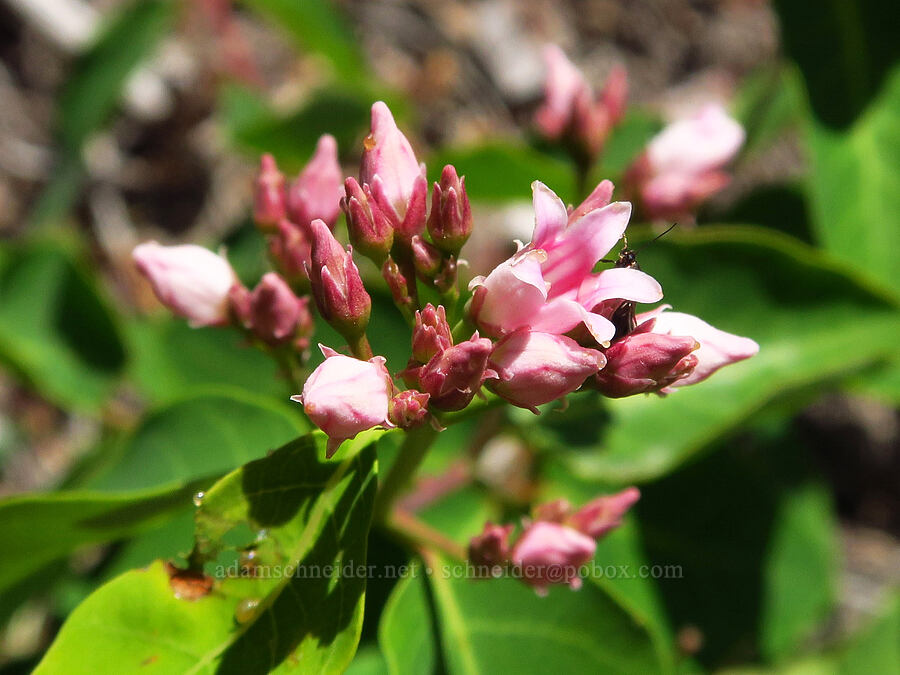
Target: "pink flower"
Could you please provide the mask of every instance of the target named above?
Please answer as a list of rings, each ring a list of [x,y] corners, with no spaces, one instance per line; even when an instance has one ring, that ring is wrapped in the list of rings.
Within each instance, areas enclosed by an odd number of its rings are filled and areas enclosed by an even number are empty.
[[[627,78],[623,68],[617,67],[611,73],[602,93],[596,101],[590,85],[557,45],[547,45],[544,49],[544,57],[547,67],[547,77],[545,83],[545,99],[535,116],[536,125],[542,134],[553,141],[566,137],[577,144],[588,157],[593,158],[601,150],[611,129],[621,118],[624,112],[627,95]]]
[[[691,354],[697,359],[697,363],[687,375],[678,379],[662,390],[662,393],[669,393],[676,388],[701,382],[723,367],[751,357],[759,352],[759,345],[752,339],[738,336],[719,330],[697,317],[687,314],[665,311],[668,307],[664,306],[653,311],[638,316],[639,325],[645,321],[656,320],[651,329],[654,334],[673,336],[687,336],[695,340],[701,346]]]
[[[489,387],[496,393],[516,406],[529,409],[538,414],[537,406],[560,398],[578,389],[587,377],[596,373],[607,361],[600,351],[581,347],[573,340],[564,336],[524,330],[518,330],[501,339],[495,346],[488,364],[499,374],[499,379],[490,381]]]
[[[150,282],[158,299],[176,314],[187,318],[193,327],[225,324],[228,320],[229,290],[237,281],[235,273],[226,259],[202,247],[194,245],[162,246],[156,242],[147,242],[135,247],[132,256],[138,269]]]
[[[291,397],[296,401],[301,402],[307,415],[313,423],[328,435],[327,456],[331,457],[343,441],[355,437],[359,432],[388,423],[389,404],[392,396],[393,385],[383,357],[377,356],[365,361],[342,355],[324,346],[319,346],[326,358],[309,377],[304,385],[302,395]]]
[[[453,411],[464,409],[480,389],[485,379],[496,377],[496,373],[488,367],[488,359],[493,348],[492,342],[486,338],[479,338],[477,332],[471,339],[438,351],[425,365],[419,365],[412,360],[400,375],[409,386],[430,394],[430,405],[440,410]]]
[[[380,101],[373,104],[371,111],[371,132],[365,140],[360,172],[360,183],[369,186],[373,199],[379,208],[392,222],[395,229],[403,238],[408,239],[424,230],[425,222],[427,187],[424,164],[418,162],[409,142],[397,126],[391,113],[386,104]]]
[[[713,194],[722,189],[730,180],[730,176],[722,170],[735,156],[743,143],[745,135],[743,128],[718,105],[711,104],[704,107],[693,116],[670,124],[652,140],[643,154],[630,169],[628,179],[639,195],[644,209],[650,217],[665,219],[678,219],[688,215]]]
[[[428,411],[429,394],[410,389],[395,394],[389,403],[389,420],[392,425],[402,429],[410,429],[420,425],[425,421]]]
[[[619,298],[641,302],[655,302],[662,298],[662,289],[652,277],[635,269],[608,269],[592,275],[592,269],[623,235],[631,213],[631,205],[626,202],[608,203],[613,185],[605,180],[570,216],[561,200],[541,182],[533,183],[535,226],[532,242],[485,277],[474,278],[469,287],[475,289],[471,307],[471,315],[481,330],[492,336],[501,336],[521,328],[562,335],[584,322],[598,343],[608,342],[615,335],[615,328],[608,319],[591,311],[605,299]]]
[[[577,589],[582,585],[578,570],[594,556],[596,545],[594,539],[570,527],[545,521],[536,521],[527,528],[516,543],[511,554],[511,560],[517,567],[524,581],[535,588],[540,595],[544,595],[548,586],[552,584],[568,584],[572,589]]]
[[[292,222],[304,228],[315,219],[321,219],[330,227],[334,226],[340,211],[340,202],[343,191],[343,174],[338,160],[337,143],[333,136],[327,134],[320,137],[314,154],[297,178],[291,184],[287,193],[287,210]]]

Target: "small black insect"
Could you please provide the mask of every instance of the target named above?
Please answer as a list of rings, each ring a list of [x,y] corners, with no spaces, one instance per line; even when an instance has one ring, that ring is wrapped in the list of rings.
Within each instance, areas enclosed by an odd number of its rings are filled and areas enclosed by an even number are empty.
[[[610,319],[615,328],[615,334],[612,341],[618,340],[632,332],[637,326],[635,311],[636,303],[632,301],[624,301],[614,311]],[[637,261],[638,250],[632,249],[628,246],[627,238],[623,236],[623,247],[620,251],[616,261],[604,260],[604,262],[613,262],[615,268],[641,269]],[[672,230],[678,224],[675,223],[655,237],[647,245],[654,242]]]

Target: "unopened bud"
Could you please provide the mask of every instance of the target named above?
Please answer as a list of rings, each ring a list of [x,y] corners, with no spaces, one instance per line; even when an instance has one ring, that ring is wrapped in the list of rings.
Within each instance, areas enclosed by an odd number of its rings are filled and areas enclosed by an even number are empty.
[[[389,218],[385,215],[372,197],[368,184],[361,186],[356,179],[349,177],[344,182],[345,196],[341,201],[341,206],[347,217],[348,232],[351,243],[357,251],[378,263],[382,263],[390,252],[393,242],[393,227]]]
[[[410,429],[423,423],[428,413],[429,394],[410,389],[398,393],[391,399],[389,411],[389,421],[401,429]]]
[[[301,327],[308,327],[311,322],[308,306],[308,298],[298,298],[283,279],[275,273],[266,273],[250,296],[251,328],[258,338],[271,345],[279,344],[291,340]]]
[[[425,365],[419,366],[412,364],[400,374],[408,385],[431,395],[430,405],[438,410],[453,411],[464,409],[480,389],[485,379],[498,377],[496,372],[486,366],[493,346],[488,338],[479,338],[476,333],[472,339],[450,347],[436,354]]]
[[[270,154],[265,154],[261,157],[259,173],[256,180],[254,200],[254,220],[261,229],[268,230],[273,229],[286,214],[286,200],[285,177],[278,168],[274,157]]]
[[[348,340],[355,339],[364,334],[369,319],[371,308],[371,299],[364,286],[350,251],[343,248],[323,221],[317,219],[312,222],[310,227],[312,236],[311,249],[311,264],[308,271],[314,297],[322,317]]]
[[[443,257],[440,250],[427,242],[420,236],[417,235],[411,239],[411,244],[414,266],[419,277],[425,281],[434,280],[442,268]]]
[[[415,312],[415,325],[412,338],[412,358],[419,363],[425,364],[436,354],[452,346],[451,330],[446,318],[445,308],[441,305],[436,308],[429,303],[423,310]]]
[[[396,262],[389,256],[382,267],[382,276],[386,282],[396,305],[401,308],[412,308],[414,303],[409,293],[408,281]]]
[[[337,154],[337,144],[333,136],[327,134],[320,137],[314,155],[298,176],[291,184],[287,194],[287,209],[292,221],[304,228],[315,219],[322,219],[329,227],[333,227],[340,211],[339,203],[342,195],[342,181],[343,177]]]
[[[269,253],[279,271],[291,284],[304,286],[308,283],[306,270],[311,264],[310,243],[303,229],[283,218],[278,224],[276,232],[269,238]]]
[[[427,222],[428,231],[435,246],[447,253],[458,254],[472,232],[473,222],[471,208],[465,187],[465,178],[458,175],[454,166],[448,164],[442,171],[440,183],[435,183],[433,187],[431,212]]]
[[[606,351],[607,364],[594,379],[594,386],[607,397],[618,398],[642,393],[657,392],[691,373],[697,363],[697,357],[691,353],[699,348],[699,343],[692,337],[663,335],[644,331],[631,333],[613,343]]]
[[[512,524],[503,526],[487,522],[481,534],[471,538],[468,548],[468,558],[478,573],[480,568],[487,568],[488,575],[492,575],[502,569],[508,562],[510,551],[510,537],[514,528]]]
[[[634,487],[630,487],[618,493],[597,498],[584,505],[569,518],[567,524],[577,530],[596,540],[606,534],[611,530],[621,525],[622,517],[640,499],[640,491]]]

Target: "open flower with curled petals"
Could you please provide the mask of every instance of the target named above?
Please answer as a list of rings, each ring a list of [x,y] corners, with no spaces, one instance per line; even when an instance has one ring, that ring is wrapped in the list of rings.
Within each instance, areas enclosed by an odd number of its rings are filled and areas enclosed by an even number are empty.
[[[390,426],[388,419],[390,402],[393,394],[393,383],[385,365],[385,359],[379,355],[365,361],[340,354],[325,346],[319,345],[326,358],[313,372],[306,381],[301,395],[293,396],[292,400],[302,403],[305,412],[312,422],[328,435],[327,456],[331,457],[343,441],[355,437],[358,433],[380,425]]]
[[[149,280],[158,299],[177,315],[187,318],[192,326],[196,327],[226,324],[229,317],[229,292],[237,280],[235,272],[225,258],[197,245],[164,246],[152,241],[138,245],[132,252],[132,256],[139,271]]]
[[[626,179],[629,189],[639,201],[646,215],[651,218],[671,220],[689,219],[698,206],[729,183],[730,175],[723,169],[735,156],[744,142],[745,134],[740,124],[728,115],[720,105],[709,103],[692,116],[672,123],[651,140],[644,152],[627,171]]]
[[[474,290],[470,313],[477,326],[488,335],[498,337],[522,328],[556,334],[564,334],[583,323],[599,343],[606,343],[615,335],[615,328],[608,318],[591,311],[604,300],[615,298],[645,303],[658,301],[662,296],[661,287],[655,279],[637,269],[613,268],[594,274],[592,269],[612,248],[625,232],[632,210],[628,202],[609,202],[614,186],[608,181],[603,181],[583,204],[569,214],[563,202],[546,186],[538,181],[533,184],[535,225],[532,241],[511,258],[497,266],[488,276],[475,278],[469,286]]]

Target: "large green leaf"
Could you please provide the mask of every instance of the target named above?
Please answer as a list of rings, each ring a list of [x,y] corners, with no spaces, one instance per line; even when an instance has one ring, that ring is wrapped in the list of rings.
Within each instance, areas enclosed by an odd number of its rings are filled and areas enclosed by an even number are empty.
[[[12,251],[0,275],[0,358],[18,371],[50,400],[78,410],[91,411],[99,407],[109,394],[125,364],[125,351],[110,310],[100,295],[92,278],[62,249],[52,245],[35,245]]]
[[[293,393],[292,386],[279,372],[274,360],[246,343],[238,332],[215,327],[194,329],[185,322],[177,319],[153,320],[141,319],[127,323],[125,327],[133,356],[130,371],[132,377],[143,393],[152,403],[161,404],[182,398],[202,388],[235,388],[286,400]]]
[[[361,436],[331,460],[324,460],[324,436],[317,433],[294,441],[265,458],[250,463],[222,479],[205,494],[196,515],[195,561],[205,560],[205,569],[214,575],[211,592],[193,594],[195,599],[184,597],[184,573],[171,577],[173,570],[158,562],[146,570],[128,572],[99,589],[71,614],[36,672],[124,672],[151,665],[161,672],[226,673],[263,673],[275,670],[305,673],[341,673],[352,660],[360,634],[365,586],[366,543],[376,483],[374,441],[378,434]],[[240,552],[246,560],[252,551],[252,573],[229,573],[240,569],[234,555]],[[237,540],[233,546],[225,546],[225,540]]]
[[[761,644],[764,655],[774,661],[790,656],[827,616],[834,603],[837,559],[836,524],[833,517],[827,489],[819,483],[809,482],[786,492],[777,508],[765,564],[765,591],[761,615]]]
[[[13,497],[0,502],[0,539],[10,554],[4,555],[0,564],[0,592],[26,578],[43,567],[85,545],[109,542],[147,529],[163,522],[178,510],[190,504],[191,496],[198,488],[198,484],[126,493],[75,492]],[[53,578],[44,580],[45,588],[51,584]]]
[[[445,661],[450,674],[497,673],[546,673],[548,668],[561,673],[640,673],[661,672],[649,634],[604,592],[594,584],[587,584],[577,593],[567,588],[553,587],[546,598],[538,597],[534,591],[517,579],[477,580],[466,578],[461,572],[466,566],[435,558],[429,576],[437,609]]]
[[[423,575],[421,565],[414,565],[411,574],[397,583],[383,611],[379,625],[379,644],[390,675],[430,675],[436,671],[436,639],[428,596],[428,588]]]
[[[130,490],[182,482],[225,473],[280,446],[310,429],[299,410],[235,390],[231,392],[209,393],[184,399],[148,415],[124,444],[117,462],[94,483],[96,487],[109,490]]]
[[[837,655],[838,672],[842,675],[866,675],[870,673],[900,673],[900,614],[900,594],[895,590],[888,599],[881,615],[852,639]]]
[[[845,134],[833,131],[811,120],[807,135],[810,158],[810,171],[807,190],[817,237],[825,248],[847,263],[873,276],[900,293],[900,267],[897,263],[897,252],[900,248],[900,67],[893,70],[881,92],[866,111]]]
[[[832,0],[826,3],[807,3],[788,0],[776,0],[775,5],[781,24],[781,35],[788,53],[800,66],[810,91],[813,110],[820,120],[832,127],[847,126],[864,109],[868,101],[877,93],[888,70],[898,59],[900,52],[893,28],[896,23],[896,5],[890,0]]]
[[[606,414],[597,411],[601,399],[577,394],[565,416],[546,414],[537,419],[533,439],[546,449],[564,451],[570,464],[582,477],[620,484],[648,481],[668,473],[723,435],[727,434],[768,403],[800,389],[822,385],[896,355],[900,315],[892,299],[836,266],[830,259],[789,238],[757,229],[736,226],[726,228],[704,227],[689,234],[664,238],[641,253],[642,268],[659,280],[676,310],[698,315],[723,330],[754,338],[760,345],[760,353],[751,359],[724,369],[706,381],[666,397],[638,396],[604,402]]]

